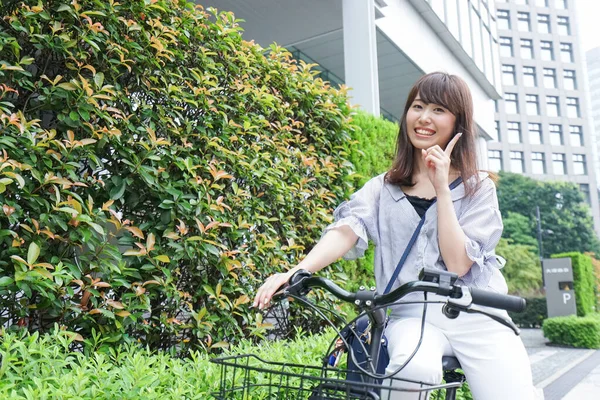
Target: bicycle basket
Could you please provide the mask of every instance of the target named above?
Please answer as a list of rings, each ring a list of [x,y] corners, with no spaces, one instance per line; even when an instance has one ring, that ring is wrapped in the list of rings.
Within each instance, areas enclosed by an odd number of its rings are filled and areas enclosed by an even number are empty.
[[[442,389],[460,386],[460,383],[434,385],[395,378],[389,379],[382,384],[375,384],[363,374],[363,382],[346,381],[346,375],[349,371],[340,369],[266,361],[254,355],[247,354],[212,359],[211,362],[221,365],[219,388],[213,395],[217,400],[252,400],[256,399],[275,400],[290,400],[294,399],[311,400],[373,400],[378,399],[385,400],[393,398],[393,393],[409,391],[419,393],[419,399],[432,399],[441,398],[439,393]],[[351,373],[360,373],[355,370]]]

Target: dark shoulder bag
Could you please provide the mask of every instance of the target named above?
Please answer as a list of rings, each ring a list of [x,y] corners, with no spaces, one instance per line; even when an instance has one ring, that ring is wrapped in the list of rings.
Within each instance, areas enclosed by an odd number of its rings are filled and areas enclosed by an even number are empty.
[[[361,368],[366,369],[371,344],[370,339],[370,321],[366,314],[356,320],[354,324],[343,329],[341,332],[349,346],[349,352],[353,353],[358,364]],[[398,277],[411,249],[414,244],[425,221],[426,212],[419,222],[392,276],[385,289],[384,294],[389,293]],[[375,369],[378,374],[384,374],[389,362],[389,355],[387,349],[387,340],[384,336],[380,344],[381,348],[379,354],[379,359]],[[363,379],[359,369],[350,355],[348,353],[347,362],[347,367],[348,371],[346,380],[360,383]],[[451,190],[458,186],[463,180],[459,177],[449,185]]]

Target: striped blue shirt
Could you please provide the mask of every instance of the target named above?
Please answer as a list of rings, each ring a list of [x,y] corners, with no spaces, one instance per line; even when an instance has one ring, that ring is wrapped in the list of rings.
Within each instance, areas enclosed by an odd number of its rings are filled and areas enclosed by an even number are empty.
[[[420,220],[419,216],[400,187],[386,183],[383,174],[370,180],[347,201],[340,204],[334,213],[334,221],[325,231],[344,225],[349,225],[358,237],[356,244],[343,258],[350,260],[361,257],[367,248],[369,239],[375,244],[375,256],[374,269],[378,292],[382,293],[387,285]],[[502,234],[503,226],[498,204],[495,184],[485,172],[480,174],[480,184],[472,196],[466,196],[464,183],[452,190],[451,195],[459,223],[466,236],[466,253],[473,262],[469,272],[459,279],[459,284],[485,289],[500,293],[507,293],[506,282],[500,271],[504,264],[504,260],[495,254],[495,248]],[[434,203],[427,211],[422,229],[393,287],[418,279],[419,272],[424,266],[447,270],[440,252],[438,241],[437,203]]]

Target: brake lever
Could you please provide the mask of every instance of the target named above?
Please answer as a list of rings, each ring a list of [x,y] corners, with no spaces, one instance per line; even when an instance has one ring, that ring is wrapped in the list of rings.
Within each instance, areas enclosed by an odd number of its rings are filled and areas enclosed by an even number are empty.
[[[472,305],[467,309],[463,311],[470,313],[479,313],[487,316],[500,323],[513,330],[514,334],[518,336],[520,335],[520,329],[509,319],[507,319],[499,315],[481,310],[478,306]]]
[[[470,313],[480,313],[504,325],[513,330],[516,335],[520,335],[520,329],[510,320],[496,314],[485,311],[473,304],[471,293],[468,288],[460,286],[462,294],[459,298],[448,298],[445,308],[449,310],[445,314],[450,318],[455,318],[459,315],[452,313],[452,310]]]

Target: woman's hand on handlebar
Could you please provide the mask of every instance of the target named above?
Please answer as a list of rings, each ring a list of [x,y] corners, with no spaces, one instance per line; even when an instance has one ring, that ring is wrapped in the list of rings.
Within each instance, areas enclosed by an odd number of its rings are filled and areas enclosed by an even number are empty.
[[[289,271],[285,273],[277,273],[269,276],[265,282],[258,290],[256,295],[252,306],[262,309],[268,306],[270,302],[272,297],[282,286],[288,282],[293,273],[292,271]]]

